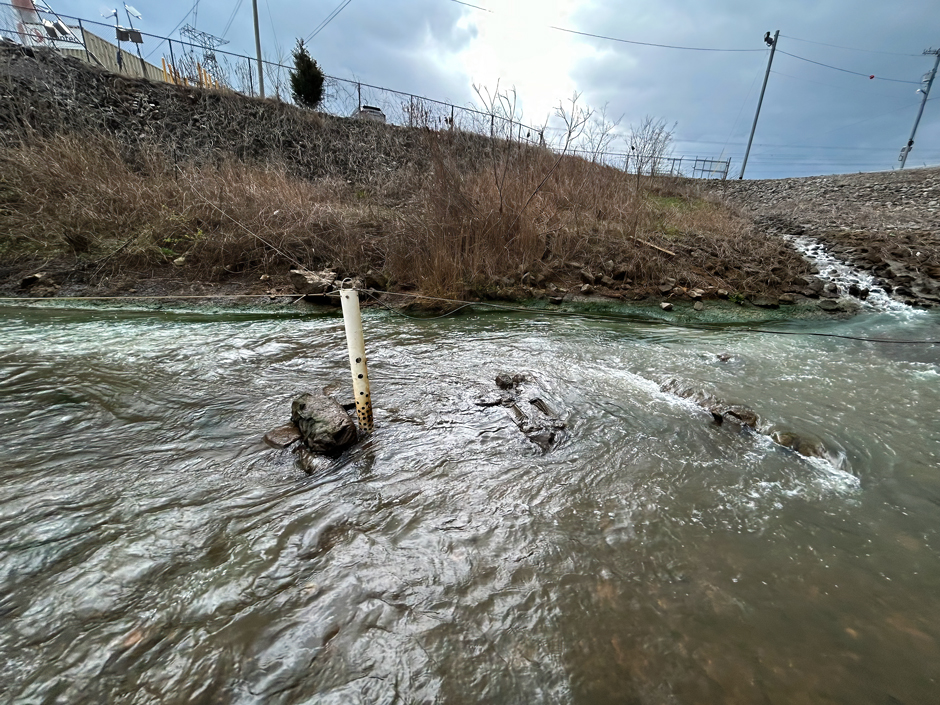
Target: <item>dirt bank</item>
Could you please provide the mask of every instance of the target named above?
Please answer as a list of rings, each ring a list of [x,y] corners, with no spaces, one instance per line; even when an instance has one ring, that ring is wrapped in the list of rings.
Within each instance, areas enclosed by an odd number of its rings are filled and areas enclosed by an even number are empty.
[[[130,292],[163,280],[168,292],[243,282],[278,294],[290,268],[323,269],[377,283],[378,288],[460,298],[547,299],[595,295],[619,299],[714,297],[774,297],[807,273],[807,265],[778,239],[754,238],[748,222],[726,206],[703,197],[700,184],[680,180],[642,179],[575,157],[562,157],[508,135],[494,139],[459,130],[436,131],[344,119],[230,93],[178,87],[118,76],[51,53],[0,43],[0,247],[2,288],[40,295]],[[22,286],[26,275],[45,270],[49,277]]]
[[[597,296],[623,300],[729,298],[769,306],[827,295],[806,262],[779,236],[801,229],[836,246],[890,280],[899,297],[928,305],[936,302],[937,232],[909,213],[919,208],[915,194],[934,193],[936,174],[915,184],[911,174],[860,175],[856,184],[811,179],[713,184],[685,180],[641,178],[509,139],[490,139],[470,132],[399,127],[318,114],[275,101],[121,77],[58,55],[0,41],[0,289],[8,294],[44,296],[249,293],[277,297],[292,294],[287,273],[290,268],[327,269],[379,289],[467,299],[549,299]]]

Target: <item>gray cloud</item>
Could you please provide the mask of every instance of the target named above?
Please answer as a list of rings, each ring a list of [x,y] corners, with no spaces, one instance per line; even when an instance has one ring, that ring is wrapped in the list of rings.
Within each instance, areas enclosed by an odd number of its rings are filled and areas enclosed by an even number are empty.
[[[730,156],[739,170],[767,58],[762,38],[765,31],[782,31],[748,168],[748,177],[797,175],[892,168],[911,128],[918,105],[917,85],[880,80],[894,78],[917,82],[933,61],[920,52],[940,39],[935,0],[911,0],[902,4],[843,0],[754,3],[749,0],[664,0],[656,4],[597,0],[580,4],[567,23],[574,30],[642,41],[705,47],[760,49],[753,53],[693,52],[643,47],[555,32],[559,44],[573,42],[589,50],[569,67],[569,75],[587,103],[598,107],[608,104],[608,115],[624,115],[624,125],[652,115],[677,123],[675,152],[686,156]],[[310,43],[311,52],[327,73],[463,104],[473,99],[469,75],[460,54],[477,40],[473,25],[480,12],[446,0],[419,0],[391,3],[378,0],[355,0]],[[259,7],[266,56],[287,59],[296,38],[307,35],[339,2],[292,4],[264,0]],[[925,112],[909,164],[940,163],[940,81]],[[135,5],[145,14],[144,30],[165,35],[191,7],[191,0],[172,0],[153,6],[141,0]],[[250,0],[244,0],[229,33],[231,51],[253,54]],[[221,33],[235,4],[199,6],[199,29]],[[98,0],[77,0],[65,11],[88,17],[98,17]],[[878,77],[873,80],[802,61],[787,54]],[[493,9],[495,20],[500,21],[500,0],[479,0],[479,4]],[[871,50],[862,52],[814,44],[796,38]],[[533,51],[553,52],[554,46],[538,46]],[[503,86],[517,79],[508,75]]]

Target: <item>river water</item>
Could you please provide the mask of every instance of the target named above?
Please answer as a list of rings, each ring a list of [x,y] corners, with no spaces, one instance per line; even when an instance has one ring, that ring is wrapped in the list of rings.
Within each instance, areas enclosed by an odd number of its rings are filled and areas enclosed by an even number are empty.
[[[325,387],[350,397],[343,322],[337,315],[4,307],[0,312],[0,702],[26,703],[929,703],[940,688],[940,347],[807,336],[819,332],[902,340],[940,340],[940,316],[926,311],[865,312],[846,320],[779,320],[764,326],[798,335],[758,334],[732,324],[701,331],[649,320],[473,312],[439,320],[414,320],[375,310],[364,314],[377,432],[323,471],[308,477],[289,453],[264,446],[263,432],[286,421],[294,392]],[[476,406],[500,371],[527,373],[546,404],[567,422],[567,435],[547,453],[521,435],[504,408]],[[730,424],[715,425],[704,410],[659,388],[672,377],[758,411],[762,430],[787,429],[823,443],[827,459],[808,459]]]

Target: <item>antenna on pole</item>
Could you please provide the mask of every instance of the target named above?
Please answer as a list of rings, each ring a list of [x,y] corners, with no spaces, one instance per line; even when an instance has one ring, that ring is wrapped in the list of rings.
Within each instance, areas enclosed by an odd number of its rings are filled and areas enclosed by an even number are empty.
[[[918,126],[926,104],[930,90],[940,65],[940,49],[928,49],[923,52],[924,55],[935,55],[936,59],[933,68],[928,73],[924,74],[922,81],[922,87],[916,91],[922,93],[922,100],[907,144],[902,148],[898,159],[901,163],[899,168],[904,169],[907,158],[914,144],[914,140]]]
[[[116,8],[111,8],[110,11],[102,11],[101,16],[104,18],[108,18],[113,17],[115,22],[115,29],[117,48],[116,57],[116,61],[119,70],[123,70],[123,50],[121,46],[121,42],[126,39],[126,32],[122,32],[119,22],[119,15]]]
[[[134,26],[131,17],[132,15],[138,18],[138,20],[142,20],[142,16],[140,12],[125,2],[123,4],[128,21],[129,27],[131,31],[127,33],[129,41],[133,42],[136,46],[136,50],[140,61],[141,69],[141,75],[147,78],[146,65],[141,53],[140,46],[143,40],[139,31]]]

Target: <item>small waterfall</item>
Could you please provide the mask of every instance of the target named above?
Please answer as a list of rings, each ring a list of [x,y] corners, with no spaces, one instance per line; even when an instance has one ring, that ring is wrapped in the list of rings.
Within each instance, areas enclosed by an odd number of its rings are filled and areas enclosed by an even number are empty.
[[[858,269],[842,261],[829,252],[823,244],[804,236],[788,235],[787,238],[801,255],[819,268],[819,278],[836,284],[840,298],[846,298],[858,303],[860,308],[880,312],[906,312],[915,310],[906,304],[891,298],[869,273]],[[870,291],[865,299],[850,295],[849,290],[854,285],[860,289]]]

